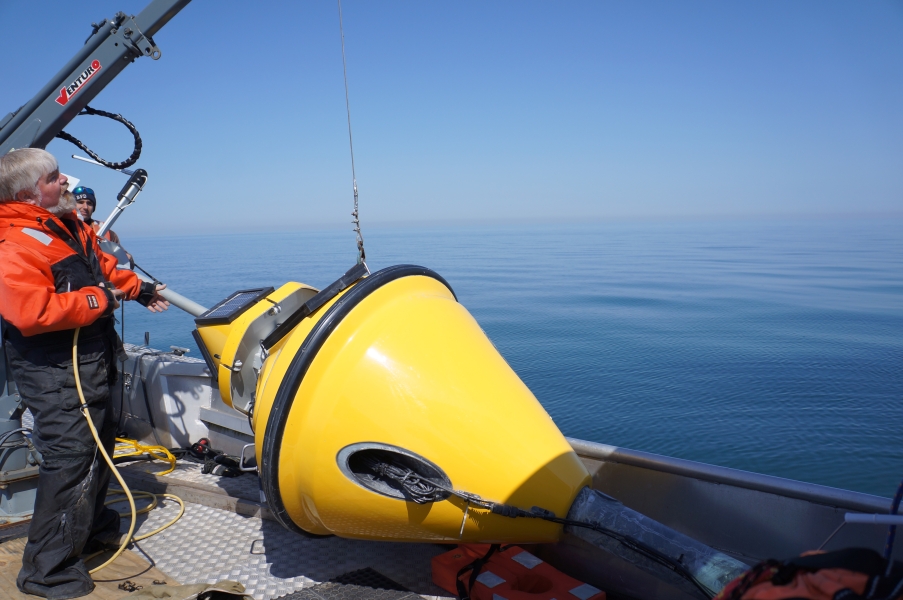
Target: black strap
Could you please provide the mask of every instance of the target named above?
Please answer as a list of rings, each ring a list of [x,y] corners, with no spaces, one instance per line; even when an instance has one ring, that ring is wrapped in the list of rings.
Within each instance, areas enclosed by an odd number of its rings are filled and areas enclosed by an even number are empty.
[[[883,575],[886,567],[886,560],[877,552],[868,548],[848,548],[820,554],[797,557],[786,560],[772,579],[773,585],[788,585],[799,571],[813,572],[825,569],[842,569],[865,574],[869,576]]]
[[[470,600],[470,594],[482,569],[496,551],[499,551],[500,544],[492,544],[487,552],[484,556],[461,568],[458,572],[456,578],[456,583],[459,600]],[[470,570],[472,572],[467,586],[461,581],[461,577]]]
[[[886,567],[886,560],[877,552],[869,548],[848,548],[840,550],[795,558],[784,562],[796,566],[804,570],[813,571],[824,569],[839,568],[871,575],[883,574]]]
[[[288,317],[285,321],[278,326],[261,342],[261,346],[268,351],[305,318],[314,312],[356,281],[370,273],[365,264],[357,264],[346,272],[343,276],[319,292]]]

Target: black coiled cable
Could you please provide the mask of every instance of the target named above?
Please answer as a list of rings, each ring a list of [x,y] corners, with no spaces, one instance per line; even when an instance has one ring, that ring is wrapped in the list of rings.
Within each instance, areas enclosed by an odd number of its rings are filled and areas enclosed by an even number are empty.
[[[132,154],[124,161],[116,163],[110,162],[102,158],[91,150],[82,142],[67,132],[61,131],[55,137],[71,142],[85,152],[93,159],[99,163],[107,167],[115,170],[119,170],[127,168],[135,164],[139,158],[141,154],[143,143],[136,127],[121,115],[95,109],[87,105],[78,115],[95,115],[109,118],[123,124],[132,134],[134,138],[134,148]]]
[[[363,461],[365,466],[371,470],[374,474],[397,483],[411,500],[419,505],[443,500],[448,497],[449,493],[438,485],[413,471],[409,468],[377,459],[371,456],[366,456]]]

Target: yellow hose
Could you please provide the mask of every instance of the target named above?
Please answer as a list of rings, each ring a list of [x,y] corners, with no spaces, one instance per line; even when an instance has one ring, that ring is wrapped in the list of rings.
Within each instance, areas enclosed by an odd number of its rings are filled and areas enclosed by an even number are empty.
[[[174,518],[164,525],[150,532],[135,536],[132,541],[140,541],[148,538],[161,532],[172,525],[184,515],[185,509],[185,505],[183,500],[177,496],[165,493],[161,494],[154,494],[150,492],[142,491],[135,491],[134,496],[152,497],[153,500],[151,504],[138,511],[138,515],[148,512],[157,506],[157,498],[168,498],[174,500],[180,505],[180,509],[178,513]],[[114,499],[109,500],[104,504],[109,505],[125,501],[124,499]],[[112,494],[122,494],[124,490],[112,490]],[[118,513],[122,516],[126,516],[127,513]]]
[[[87,421],[98,448],[122,489],[114,492],[125,494],[130,506],[130,512],[131,520],[129,530],[121,545],[111,558],[99,566],[89,571],[90,574],[94,574],[110,564],[121,555],[130,542],[143,540],[165,529],[173,524],[184,514],[185,508],[184,502],[179,498],[170,494],[162,494],[161,496],[174,499],[180,504],[180,512],[172,521],[152,532],[133,538],[138,514],[133,496],[121,475],[103,446],[90,414],[80,381],[77,350],[77,342],[81,328],[75,328],[72,345],[73,370],[76,387],[81,403],[81,411]],[[135,492],[139,494],[155,496],[153,505],[156,506],[156,496],[146,492]],[[145,512],[150,508],[146,508],[141,511]],[[172,455],[166,450],[166,454]]]
[[[133,497],[137,499],[139,497],[151,497],[151,502],[146,506],[137,510],[137,515],[146,514],[155,508],[158,504],[157,495],[152,493],[138,490],[133,492]],[[120,489],[111,489],[108,490],[105,506],[111,506],[111,505],[127,501],[125,498],[111,498],[109,497],[125,493]],[[128,516],[128,513],[119,512],[120,516],[123,517]]]
[[[143,514],[149,512],[158,505],[158,498],[163,497],[172,499],[179,503],[180,509],[178,513],[174,518],[164,525],[150,532],[133,537],[129,542],[136,542],[141,541],[159,533],[171,526],[183,516],[185,511],[185,505],[183,500],[177,496],[170,494],[155,494],[145,491],[137,490],[132,493],[136,496],[151,497],[152,501],[149,505],[137,511],[137,514]],[[85,563],[103,554],[106,550],[102,550],[82,558]],[[125,501],[126,499],[115,499],[110,499],[105,502],[106,506]],[[125,494],[124,490],[118,489],[113,489],[108,492],[108,496],[111,494]],[[104,567],[108,563],[103,563],[105,564],[89,572],[92,573]],[[126,516],[130,513],[124,513],[120,512],[119,516]]]
[[[176,459],[168,449],[162,446],[142,444],[136,440],[124,438],[116,438],[117,446],[114,453],[114,458],[133,456],[138,456],[144,454],[149,454],[151,458],[169,463],[170,467],[166,470],[155,474],[160,475],[165,475],[174,471],[176,467]]]

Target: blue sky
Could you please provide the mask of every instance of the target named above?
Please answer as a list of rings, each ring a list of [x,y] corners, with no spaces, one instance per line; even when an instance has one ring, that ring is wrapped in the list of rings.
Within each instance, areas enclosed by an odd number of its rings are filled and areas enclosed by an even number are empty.
[[[381,224],[634,219],[869,216],[903,213],[903,5],[899,2],[420,2],[370,2],[347,0],[343,3],[355,148],[363,226]],[[348,221],[352,198],[336,2],[264,2],[195,0],[154,37],[163,54],[161,60],[138,59],[91,104],[121,114],[137,124],[145,143],[140,165],[151,174],[148,188],[116,229],[127,235],[333,227]],[[5,80],[0,92],[0,112],[12,111],[31,98],[83,43],[91,23],[120,11],[139,13],[146,0],[97,0],[90,2],[3,0],[0,4]],[[67,158],[78,149],[57,139],[48,147],[69,171],[101,194],[99,213],[106,214],[126,177]],[[131,153],[130,137],[124,129],[94,117],[82,117],[66,128],[106,157],[119,160]]]

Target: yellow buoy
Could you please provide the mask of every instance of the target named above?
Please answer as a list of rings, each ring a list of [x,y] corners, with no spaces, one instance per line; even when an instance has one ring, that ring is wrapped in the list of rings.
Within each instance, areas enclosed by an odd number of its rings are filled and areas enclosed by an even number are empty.
[[[419,504],[403,488],[373,472],[374,463],[388,461],[449,489],[465,491],[488,500],[528,509],[538,505],[564,517],[580,489],[591,482],[586,469],[535,397],[507,364],[441,276],[424,267],[398,265],[357,280],[329,298],[306,315],[275,340],[269,335],[258,365],[252,367],[257,380],[253,403],[253,425],[260,474],[270,510],[283,525],[297,531],[357,538],[420,541],[546,542],[559,538],[560,526],[536,519],[511,519],[495,514],[453,495]],[[259,325],[268,306],[311,289],[299,284],[287,284],[263,299],[230,332],[225,324],[214,325],[217,334],[205,336],[201,317],[198,321],[200,337],[211,342],[225,338],[221,347],[258,347],[268,330]],[[224,387],[222,374],[238,373],[245,388],[249,378],[242,362],[223,353],[219,389]],[[241,410],[237,398],[252,396],[232,385],[228,401]],[[221,354],[207,344],[206,352]]]

